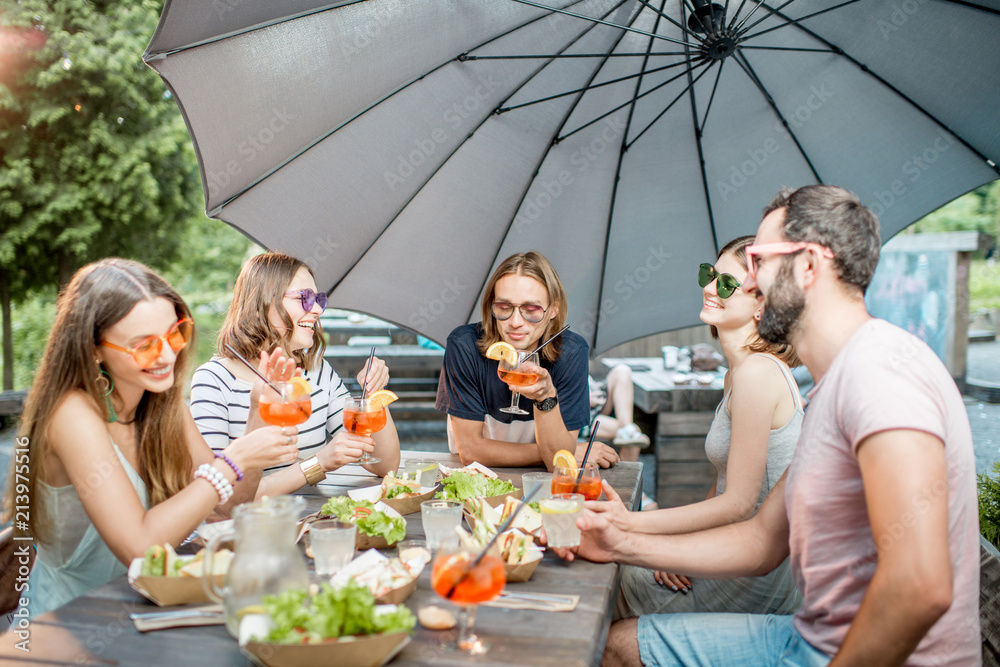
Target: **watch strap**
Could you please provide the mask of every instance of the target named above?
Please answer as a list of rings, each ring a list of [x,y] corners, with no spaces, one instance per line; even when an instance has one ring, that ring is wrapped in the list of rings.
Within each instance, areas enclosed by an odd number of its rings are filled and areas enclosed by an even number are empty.
[[[318,456],[313,456],[308,459],[304,460],[299,463],[300,468],[308,484],[314,486],[326,478],[326,474],[318,460]]]
[[[537,409],[544,412],[552,410],[558,403],[558,398],[555,396],[551,396],[546,398],[541,401],[535,401],[534,404]]]

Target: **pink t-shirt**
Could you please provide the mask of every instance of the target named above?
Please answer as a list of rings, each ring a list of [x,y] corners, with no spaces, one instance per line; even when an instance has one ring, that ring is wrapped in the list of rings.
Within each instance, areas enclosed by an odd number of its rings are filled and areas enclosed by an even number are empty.
[[[793,622],[807,642],[831,656],[837,652],[858,610],[877,565],[877,552],[871,532],[856,448],[866,437],[885,430],[910,429],[929,432],[945,443],[948,472],[947,488],[929,488],[913,501],[913,514],[900,516],[898,530],[905,530],[935,494],[948,493],[950,555],[952,563],[953,601],[947,613],[934,624],[905,664],[915,666],[968,666],[981,664],[979,605],[980,550],[974,452],[967,414],[957,387],[944,365],[920,339],[882,320],[869,320],[852,336],[811,394],[799,441],[788,470],[785,495],[790,531],[791,568],[804,601]]]

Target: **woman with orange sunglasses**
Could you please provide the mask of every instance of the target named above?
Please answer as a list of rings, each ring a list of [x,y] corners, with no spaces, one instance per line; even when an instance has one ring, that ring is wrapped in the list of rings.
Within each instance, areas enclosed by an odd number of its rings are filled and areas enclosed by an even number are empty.
[[[294,460],[297,453],[295,429],[263,428],[233,443],[216,457],[199,432],[183,399],[183,385],[194,332],[190,312],[184,302],[164,280],[142,264],[122,259],[106,259],[79,269],[59,299],[55,323],[23,413],[17,448],[27,452],[16,454],[7,489],[5,514],[15,521],[16,536],[37,548],[37,559],[21,598],[26,600],[32,617],[62,605],[89,590],[125,573],[129,563],[155,544],[179,544],[218,506],[227,503],[243,470]],[[291,367],[278,353],[272,360],[274,366]]]

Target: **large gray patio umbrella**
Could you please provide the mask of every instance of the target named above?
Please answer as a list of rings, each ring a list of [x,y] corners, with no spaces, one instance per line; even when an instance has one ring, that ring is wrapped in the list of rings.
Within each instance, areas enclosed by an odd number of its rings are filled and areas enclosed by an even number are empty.
[[[697,266],[733,237],[755,232],[760,210],[780,187],[822,182],[849,187],[881,215],[885,239],[936,207],[996,177],[1000,149],[1000,2],[932,0],[789,0],[784,2],[679,0],[365,0],[326,3],[316,0],[169,0],[144,58],[166,81],[184,113],[200,159],[209,216],[228,222],[268,248],[289,252],[311,263],[334,305],[373,314],[442,341],[454,326],[477,319],[481,287],[497,263],[511,253],[536,248],[552,260],[569,290],[570,322],[598,352],[634,338],[696,323],[702,300],[694,279]]]

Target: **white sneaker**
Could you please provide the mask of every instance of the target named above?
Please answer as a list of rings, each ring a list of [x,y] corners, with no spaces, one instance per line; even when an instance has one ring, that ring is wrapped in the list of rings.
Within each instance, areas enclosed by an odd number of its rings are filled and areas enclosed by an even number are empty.
[[[628,445],[640,445],[644,447],[649,445],[650,441],[649,437],[642,433],[636,424],[632,423],[619,428],[613,440],[613,444],[621,446]]]

